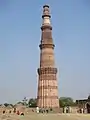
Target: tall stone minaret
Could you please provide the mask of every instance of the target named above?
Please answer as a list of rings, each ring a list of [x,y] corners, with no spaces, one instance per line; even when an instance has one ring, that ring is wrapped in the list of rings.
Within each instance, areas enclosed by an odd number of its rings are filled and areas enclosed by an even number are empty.
[[[54,47],[55,47],[53,42],[52,33],[52,28],[50,20],[51,16],[50,17],[49,7],[50,6],[47,5],[43,6],[42,25],[41,28],[42,33],[41,38],[41,42],[39,46],[40,48],[40,68],[38,68],[38,89],[37,102],[37,106],[40,108],[52,108],[53,110],[56,109],[54,110],[59,110],[59,105],[58,92],[57,77],[56,73],[57,75],[57,68],[55,68],[54,51]]]

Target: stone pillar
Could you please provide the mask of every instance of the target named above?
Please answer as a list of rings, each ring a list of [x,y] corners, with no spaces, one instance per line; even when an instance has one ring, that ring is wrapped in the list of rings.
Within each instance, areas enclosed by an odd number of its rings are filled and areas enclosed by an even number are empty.
[[[38,68],[38,89],[37,102],[37,106],[41,108],[51,108],[56,111],[59,111],[59,105],[58,92],[57,75],[57,68],[55,66],[54,53],[54,49],[55,45],[53,44],[52,33],[52,27],[50,21],[51,15],[50,17],[49,7],[50,6],[47,5],[43,6],[42,24],[41,29],[42,33],[41,38],[41,42],[39,46],[40,48],[40,68]]]

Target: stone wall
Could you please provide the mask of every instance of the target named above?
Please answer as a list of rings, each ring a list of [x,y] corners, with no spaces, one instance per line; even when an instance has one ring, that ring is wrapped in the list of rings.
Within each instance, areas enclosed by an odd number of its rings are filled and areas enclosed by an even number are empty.
[[[27,108],[23,106],[21,107],[20,107],[15,108],[21,112],[24,112],[25,114],[34,113],[36,112],[36,108]],[[7,113],[9,113],[10,109],[12,112],[12,114],[14,109],[12,108],[13,109],[8,108],[4,107],[6,108],[0,108],[0,114],[3,113],[4,109],[6,112]],[[71,107],[71,113],[75,113],[73,114],[77,113],[78,107]],[[60,113],[63,113],[63,108],[60,108]]]

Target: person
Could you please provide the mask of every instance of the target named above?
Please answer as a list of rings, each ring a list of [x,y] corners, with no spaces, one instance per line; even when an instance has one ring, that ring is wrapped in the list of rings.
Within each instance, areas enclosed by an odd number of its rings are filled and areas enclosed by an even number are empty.
[[[39,113],[39,107],[37,107],[36,110],[37,113]]]
[[[68,113],[68,107],[66,107],[66,113]]]
[[[16,113],[16,108],[14,108],[13,112]]]
[[[17,112],[17,115],[20,115],[19,109]]]
[[[83,107],[81,110],[81,113],[83,113]]]
[[[46,110],[47,114],[49,112],[47,108]]]
[[[66,113],[66,107],[64,107],[64,113]]]

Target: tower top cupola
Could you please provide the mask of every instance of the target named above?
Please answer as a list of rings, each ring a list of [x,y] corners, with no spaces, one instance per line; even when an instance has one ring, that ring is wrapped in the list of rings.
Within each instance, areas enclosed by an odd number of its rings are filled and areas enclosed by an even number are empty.
[[[50,15],[49,5],[44,5],[43,8],[43,13],[42,18],[46,17],[50,17],[48,18],[52,17]]]
[[[43,16],[42,14],[43,22],[42,24],[44,25],[48,25],[46,24],[50,25],[50,19],[51,17],[49,7],[48,5],[44,5],[43,8]]]

